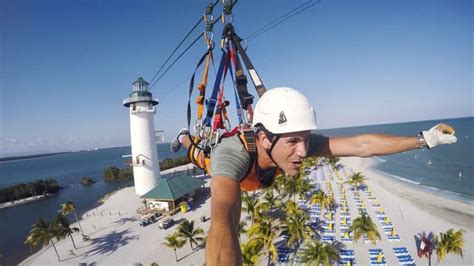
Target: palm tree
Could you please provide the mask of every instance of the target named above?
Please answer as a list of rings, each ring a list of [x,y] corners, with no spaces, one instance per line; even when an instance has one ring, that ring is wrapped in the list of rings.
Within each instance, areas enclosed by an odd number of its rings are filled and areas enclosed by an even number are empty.
[[[287,243],[288,246],[292,246],[294,244],[299,244],[303,239],[307,239],[311,237],[311,234],[317,234],[314,230],[308,223],[308,216],[304,213],[296,213],[285,218],[287,219],[283,222],[282,229],[282,234],[289,236]]]
[[[316,167],[318,161],[318,157],[307,157],[303,159],[301,167],[301,171],[313,170],[317,168]]]
[[[245,190],[242,194],[242,199],[243,205],[242,209],[248,213],[251,217],[251,222],[252,224],[260,217],[262,213],[260,208],[262,207],[259,201],[259,198],[254,197],[249,195]]]
[[[180,236],[178,232],[174,232],[174,233],[165,237],[166,242],[162,243],[166,246],[173,249],[175,254],[175,259],[177,263],[178,261],[177,252],[177,248],[182,248],[186,242],[186,240],[180,238]]]
[[[60,258],[57,250],[54,244],[53,239],[55,237],[54,232],[55,232],[51,227],[48,221],[45,221],[41,218],[31,226],[31,229],[24,243],[31,246],[31,247],[35,247],[39,244],[40,244],[44,247],[51,243],[54,249],[57,256],[58,262],[60,261]]]
[[[286,217],[289,217],[298,214],[304,214],[304,211],[300,208],[298,206],[295,201],[289,200],[286,203],[285,207],[285,211]]]
[[[307,250],[303,254],[303,261],[308,264],[317,265],[323,264],[324,266],[328,266],[333,265],[334,262],[339,262],[340,260],[339,251],[331,244],[318,241],[307,241],[306,246]]]
[[[245,228],[247,225],[245,221],[240,221],[238,231],[238,236],[240,240],[241,233],[242,234],[247,232],[247,229]]]
[[[280,230],[279,221],[274,219],[269,216],[265,216],[266,218],[260,220],[256,223],[252,225],[248,231],[248,235],[251,237],[255,236],[263,241],[264,248],[268,251],[268,266],[273,258],[274,261],[278,255],[276,248],[274,244],[274,240],[278,237]]]
[[[286,175],[283,173],[276,176],[274,181],[271,187],[279,196],[282,196],[284,193],[284,188],[286,180]]]
[[[178,232],[180,236],[189,241],[192,250],[193,249],[194,250],[193,244],[198,245],[199,243],[197,242],[203,242],[205,238],[201,236],[199,236],[204,234],[204,230],[201,228],[194,228],[194,221],[190,221],[186,219],[182,222],[180,224],[178,228]]]
[[[78,224],[81,232],[81,234],[83,237],[85,236],[82,228],[80,223],[76,212],[76,208],[75,204],[71,201],[66,201],[65,203],[61,204],[61,209],[60,211],[62,214],[67,216],[68,214],[73,213]]]
[[[336,156],[332,156],[332,155],[325,158],[326,163],[330,165],[333,172],[333,173],[337,173],[338,169],[338,163],[340,160],[340,158]]]
[[[459,230],[455,232],[454,229],[450,229],[444,233],[441,232],[439,237],[435,236],[436,249],[436,253],[438,261],[440,262],[445,259],[447,254],[452,253],[463,257],[464,235],[464,230]]]
[[[334,198],[329,196],[330,195],[325,194],[325,192],[321,190],[319,190],[319,191],[312,195],[311,199],[310,197],[310,202],[313,204],[320,204],[321,208],[323,209],[328,208],[335,203],[335,202]]]
[[[268,209],[270,213],[272,212],[274,208],[278,208],[279,207],[281,203],[279,199],[279,197],[275,196],[272,189],[266,189],[264,196],[264,198],[265,202],[261,204],[264,209]]]
[[[289,198],[293,197],[293,201],[296,201],[296,196],[303,197],[305,192],[306,192],[310,191],[312,187],[309,183],[304,180],[305,173],[300,171],[298,175],[294,176],[287,176],[287,177],[284,182],[284,190],[287,197]]]
[[[240,244],[242,256],[242,261],[243,265],[258,265],[259,258],[263,254],[262,250],[264,245],[262,240],[259,238],[255,239],[250,239],[246,242]]]
[[[375,245],[377,239],[381,239],[380,235],[375,224],[370,217],[366,212],[362,211],[360,214],[360,216],[353,220],[352,224],[349,229],[349,230],[353,232],[353,237],[356,242],[360,237],[365,236]]]
[[[56,231],[58,236],[62,238],[69,236],[72,242],[75,249],[77,249],[75,242],[72,235],[74,233],[79,232],[79,229],[75,227],[70,227],[70,223],[66,216],[62,215],[63,214],[58,214],[54,220],[52,222],[52,226]]]
[[[351,179],[345,182],[346,183],[347,183],[354,186],[357,192],[360,187],[360,186],[364,184],[364,180],[366,180],[366,179],[362,174],[361,172],[355,172],[357,173],[353,173],[349,178]]]

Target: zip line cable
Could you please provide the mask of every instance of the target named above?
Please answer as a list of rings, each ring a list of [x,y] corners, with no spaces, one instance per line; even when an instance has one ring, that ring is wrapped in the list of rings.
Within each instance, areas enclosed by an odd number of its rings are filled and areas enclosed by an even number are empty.
[[[312,0],[309,0],[309,1],[293,9],[274,20],[269,23],[256,31],[255,31],[249,35],[244,39],[247,41],[249,41],[253,39],[280,24],[306,10],[321,2],[321,0],[312,3],[311,4]]]
[[[186,35],[172,52],[170,55],[162,65],[160,68],[154,75],[150,82],[150,84],[152,84],[154,80],[158,75],[160,72],[169,61],[171,58],[181,46],[184,42],[189,36],[197,27],[204,19],[204,16],[201,16],[201,17],[196,23],[193,27]],[[219,1],[220,0],[216,0],[212,5],[212,8],[214,8],[217,4]]]
[[[157,83],[168,71],[191,47],[205,34],[203,33],[196,37],[193,42],[179,55],[168,67],[152,84],[150,81],[150,89],[157,84]]]
[[[254,32],[244,39],[248,41],[254,39],[260,35],[282,23],[291,18],[315,5],[320,3],[321,0],[311,3],[314,0],[309,0],[309,1],[293,9]],[[192,42],[165,70],[158,78],[156,78],[160,72],[169,61],[171,58],[181,46],[184,42],[202,21],[205,17],[201,17],[199,20],[178,45],[156,73],[155,74],[150,82],[150,89],[154,87],[158,82],[171,68],[204,34],[204,32],[195,38]],[[212,25],[214,25],[222,19],[222,15],[214,21]],[[213,4],[215,6],[218,2],[218,0]],[[232,3],[235,4],[236,2]]]
[[[183,43],[188,37],[196,28],[201,22],[202,22],[203,18],[202,16],[201,18],[187,34],[182,40],[175,48],[170,55],[162,65],[159,69],[154,75],[150,82],[150,85],[168,62],[171,58],[181,46]]]
[[[156,84],[171,68],[189,49],[204,35],[204,32],[201,33],[201,34],[196,37],[190,45],[177,57],[159,77],[155,80],[153,84],[150,81],[150,90],[153,86],[157,85]],[[222,15],[220,17],[214,21],[212,25],[216,24],[221,19]]]

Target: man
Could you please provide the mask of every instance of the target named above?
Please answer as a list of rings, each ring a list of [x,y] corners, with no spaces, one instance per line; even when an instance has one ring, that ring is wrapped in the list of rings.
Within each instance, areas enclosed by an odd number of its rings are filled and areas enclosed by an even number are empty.
[[[452,128],[444,124],[440,124],[413,137],[392,136],[377,134],[366,134],[346,137],[330,138],[310,133],[317,128],[315,112],[310,102],[301,92],[291,88],[282,87],[269,90],[261,97],[256,106],[252,125],[256,133],[256,155],[250,156],[245,142],[238,136],[223,138],[214,150],[211,156],[210,166],[211,182],[211,223],[208,235],[206,249],[206,265],[242,265],[242,260],[238,237],[238,229],[241,211],[241,187],[245,187],[248,180],[254,180],[260,187],[271,184],[278,168],[285,172],[291,177],[297,174],[304,158],[308,156],[350,156],[367,157],[392,154],[418,148],[432,148],[440,144],[449,144],[457,141]],[[172,150],[177,151],[182,144],[188,149],[191,144],[187,130],[182,130],[176,139],[172,143]],[[250,188],[256,188],[255,183],[250,182]]]

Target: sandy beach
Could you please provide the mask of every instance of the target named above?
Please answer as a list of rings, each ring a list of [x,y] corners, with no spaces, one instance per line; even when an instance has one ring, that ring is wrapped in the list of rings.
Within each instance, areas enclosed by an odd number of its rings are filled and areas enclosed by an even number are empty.
[[[136,210],[142,206],[141,201],[134,191],[134,187],[128,187],[109,195],[99,207],[87,211],[82,217],[81,225],[91,241],[81,241],[79,234],[74,235],[78,249],[74,249],[69,238],[55,244],[62,260],[58,262],[51,245],[22,261],[21,265],[78,265],[82,264],[115,265],[132,265],[138,263],[149,265],[154,262],[160,265],[204,265],[204,246],[192,251],[189,244],[177,250],[178,262],[175,261],[174,251],[162,244],[166,235],[173,233],[177,229],[177,224],[165,230],[159,229],[156,223],[141,228],[138,223]],[[352,249],[356,252],[357,265],[370,265],[368,248],[383,248],[388,265],[399,265],[391,248],[405,246],[417,265],[428,265],[427,258],[419,259],[416,254],[415,235],[422,232],[438,234],[451,228],[465,230],[464,258],[449,254],[440,265],[473,265],[473,241],[473,205],[442,198],[411,188],[410,184],[406,184],[383,175],[371,168],[374,163],[374,159],[346,158],[341,161],[346,167],[346,171],[360,171],[368,178],[366,182],[396,228],[401,238],[401,242],[389,242],[381,230],[382,241],[374,245],[361,241],[351,244],[347,244],[347,248]],[[210,220],[210,198],[200,198],[189,212],[176,214],[173,220],[187,219],[195,221],[195,226],[200,227],[207,232]],[[357,216],[353,195],[348,193],[348,204],[351,209],[351,220]],[[377,224],[374,211],[367,202],[368,212]],[[207,187],[210,183],[210,178],[202,175]],[[199,220],[204,215],[208,218],[205,223]],[[431,262],[436,266],[436,259],[434,255]],[[362,201],[368,201],[366,197],[361,195]],[[336,189],[336,181],[331,183]],[[161,173],[178,170],[172,169]],[[262,257],[261,264],[266,261]],[[179,169],[186,169],[185,165]]]

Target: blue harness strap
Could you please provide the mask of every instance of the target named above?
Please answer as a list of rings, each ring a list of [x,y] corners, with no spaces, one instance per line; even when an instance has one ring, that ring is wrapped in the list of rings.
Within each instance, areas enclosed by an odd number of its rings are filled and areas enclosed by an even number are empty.
[[[222,50],[223,52],[219,66],[211,97],[208,101],[207,106],[207,111],[206,116],[203,122],[203,126],[206,127],[211,127],[211,122],[214,112],[217,101],[217,98],[224,69],[227,54],[225,50]]]

